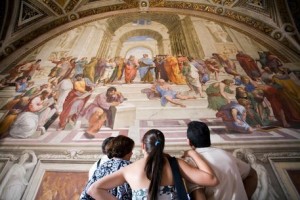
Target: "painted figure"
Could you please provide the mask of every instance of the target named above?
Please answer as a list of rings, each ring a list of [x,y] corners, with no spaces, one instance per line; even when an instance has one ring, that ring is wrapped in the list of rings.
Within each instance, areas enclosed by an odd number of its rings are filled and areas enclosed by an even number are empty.
[[[170,55],[165,58],[164,67],[167,73],[169,81],[170,81],[175,84],[186,84],[186,83],[185,79],[180,70],[177,59],[176,57]]]
[[[225,55],[216,53],[213,53],[212,55],[221,65],[222,66],[224,67],[225,72],[229,74],[235,76],[233,77],[239,76],[239,72],[238,74],[235,63]]]
[[[91,82],[95,83],[95,69],[98,62],[97,58],[96,57],[92,57],[94,58],[91,58],[90,62],[84,66],[83,73],[83,77],[88,78],[89,78]]]
[[[175,100],[176,99],[186,100],[187,99],[194,99],[197,97],[183,95],[178,92],[173,90],[170,86],[170,85],[166,83],[163,79],[159,79],[152,87],[152,89],[156,91],[161,97],[161,104],[162,106],[166,106],[167,102],[169,102],[175,105],[178,105],[182,107],[186,107],[186,105],[180,102]]]
[[[132,83],[136,76],[137,70],[139,66],[139,65],[134,56],[131,55],[126,62],[125,69],[125,83],[129,84]]]
[[[55,107],[53,102],[48,98],[50,93],[46,90],[45,89],[42,93],[31,100],[26,110],[20,114],[18,116],[16,120],[12,125],[9,131],[9,135],[16,138],[26,138],[34,136],[36,130],[41,131],[41,135],[45,133],[45,128],[44,126],[48,119],[57,111]]]
[[[198,95],[202,98],[204,98],[204,94],[203,93],[201,84],[199,78],[199,74],[197,69],[191,62],[185,61],[183,63],[182,73],[186,78],[187,85],[190,87],[191,91],[195,91],[196,94],[200,94]]]
[[[73,84],[73,88],[69,93],[65,100],[64,104],[63,105],[63,109],[59,117],[59,129],[64,129],[68,122],[69,123],[73,125],[75,125],[76,122],[80,112],[90,97],[91,93],[87,91],[86,83],[82,76],[82,74],[79,74],[75,76],[76,80]]]
[[[154,69],[155,65],[152,59],[148,57],[148,54],[143,54],[143,57],[138,61],[139,63],[139,71],[140,77],[142,82],[146,83],[147,82],[152,83],[154,79]]]
[[[89,126],[87,131],[86,129],[86,136],[91,138],[92,137],[99,131],[105,120],[106,122],[106,126],[112,129],[114,124],[114,120],[116,112],[116,106],[117,106],[123,102],[125,98],[124,97],[115,87],[111,87],[107,89],[107,91],[97,95],[92,103],[84,109],[84,110],[81,114],[82,116],[86,116],[84,117],[89,120]]]
[[[216,112],[216,117],[218,117],[222,118],[224,124],[229,132],[248,133],[249,133],[253,132],[253,128],[246,122],[246,109],[241,105],[236,102],[233,101],[221,107],[217,113]]]
[[[257,78],[261,76],[261,73],[256,62],[250,55],[246,54],[242,51],[238,51],[237,55],[236,53],[236,58],[240,64],[243,69],[246,73],[252,80],[256,80]]]
[[[230,87],[233,83],[233,80],[227,79],[224,80],[220,82],[210,84],[206,90],[206,91],[208,98],[208,108],[210,108],[214,110],[218,110],[222,107],[221,106],[225,105],[231,101],[227,94],[227,93],[232,94],[233,94],[233,92],[230,88]]]

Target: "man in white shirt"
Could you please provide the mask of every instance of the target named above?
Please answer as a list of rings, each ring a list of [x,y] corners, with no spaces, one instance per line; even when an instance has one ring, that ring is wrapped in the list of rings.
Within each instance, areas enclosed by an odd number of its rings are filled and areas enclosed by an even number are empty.
[[[187,132],[187,136],[190,146],[194,149],[205,158],[210,165],[214,171],[219,181],[218,185],[214,187],[206,187],[204,190],[205,195],[208,200],[243,200],[250,199],[256,188],[257,184],[257,175],[254,169],[252,169],[250,165],[236,158],[230,153],[218,148],[211,147],[210,135],[210,131],[208,127],[205,123],[197,121],[193,121],[188,124]],[[202,187],[196,186],[188,183],[187,185],[189,192],[193,196],[193,192]],[[191,159],[187,159],[188,162],[192,163]]]

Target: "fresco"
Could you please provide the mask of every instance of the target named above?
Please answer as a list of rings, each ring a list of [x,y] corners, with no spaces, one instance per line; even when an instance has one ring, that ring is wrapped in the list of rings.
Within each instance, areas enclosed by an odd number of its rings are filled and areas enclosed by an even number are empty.
[[[127,38],[132,45],[129,49],[125,46],[118,50],[112,42],[118,38],[107,39],[102,31],[102,39],[98,36],[101,30],[94,24],[80,26],[62,34],[38,48],[14,67],[1,73],[1,108],[0,137],[14,139],[40,138],[51,130],[55,132],[71,132],[80,128],[83,138],[91,140],[100,136],[102,130],[114,130],[133,127],[137,123],[142,124],[144,119],[168,123],[169,120],[211,119],[225,127],[220,131],[227,134],[263,134],[283,128],[298,132],[300,119],[300,85],[297,73],[283,63],[275,54],[247,36],[237,31],[218,23],[205,20],[191,21],[194,26],[193,34],[200,43],[202,52],[194,52],[186,53],[185,45],[190,46],[197,41],[183,41],[178,38],[174,41],[171,36],[163,49],[152,44],[154,40],[146,36]],[[145,52],[131,51],[136,43]],[[121,35],[127,33],[123,30],[115,34]],[[201,29],[195,25],[199,24],[203,25]],[[221,130],[211,130],[217,133]],[[124,51],[124,55],[119,54]]]
[[[35,199],[79,199],[79,197],[86,183],[87,176],[87,172],[62,172],[50,171],[46,171],[42,179],[42,181],[36,194]],[[72,183],[76,182],[76,184],[75,185]],[[60,188],[64,188],[63,190]]]

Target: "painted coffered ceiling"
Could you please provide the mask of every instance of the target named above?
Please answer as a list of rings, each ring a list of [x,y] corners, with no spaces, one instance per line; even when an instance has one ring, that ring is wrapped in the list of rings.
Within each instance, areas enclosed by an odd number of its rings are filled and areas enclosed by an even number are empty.
[[[164,25],[170,30],[180,21],[180,14],[189,15],[193,16],[198,15],[223,22],[229,20],[256,30],[269,37],[282,43],[292,51],[300,55],[299,34],[297,30],[297,24],[295,20],[299,14],[299,10],[293,8],[298,5],[297,0],[278,0],[189,0],[149,0],[149,7],[141,11],[141,4],[139,0],[0,0],[0,61],[6,58],[16,50],[23,47],[32,41],[54,29],[63,30],[69,24],[82,24],[108,17],[107,23],[109,28],[113,32],[123,25],[141,18],[157,22]]]

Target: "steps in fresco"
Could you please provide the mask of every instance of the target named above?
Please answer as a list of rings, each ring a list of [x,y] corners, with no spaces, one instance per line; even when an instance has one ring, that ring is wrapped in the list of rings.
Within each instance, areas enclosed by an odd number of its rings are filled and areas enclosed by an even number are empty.
[[[116,116],[114,129],[133,126],[136,120],[146,120],[150,119],[154,120],[165,119],[190,118],[215,118],[216,111],[207,108],[208,104],[206,93],[204,93],[205,98],[200,98],[198,95],[196,99],[181,100],[177,100],[186,105],[185,108],[169,103],[165,106],[161,106],[160,98],[148,99],[146,94],[140,92],[144,89],[151,88],[152,84],[141,83],[137,80],[132,84],[123,84],[122,81],[112,84],[104,86],[97,86],[93,92],[91,97],[85,106],[87,106],[93,101],[94,97],[100,93],[105,92],[108,88],[112,86],[116,87],[118,91],[122,92],[127,99],[124,103],[117,107],[117,111]],[[13,87],[8,87],[0,92],[0,104],[4,104],[9,99],[16,95]],[[171,84],[170,87],[174,90],[180,92],[185,95],[196,96],[195,92],[189,92],[190,88],[186,85],[181,85]],[[39,85],[45,83],[47,80],[42,78],[34,82]],[[231,78],[228,74],[220,73],[220,80],[227,78]],[[212,78],[203,88],[204,91],[208,85],[217,81]],[[86,124],[87,120],[83,120],[79,123]],[[234,99],[234,95],[229,95],[231,99]]]
[[[204,98],[197,97],[196,99],[178,100],[187,106],[185,108],[169,103],[165,106],[161,106],[160,98],[148,99],[146,94],[142,93],[141,94],[141,90],[151,87],[151,84],[114,84],[112,85],[102,86],[98,86],[94,91],[92,95],[86,106],[93,101],[94,97],[99,93],[106,92],[107,88],[113,86],[125,96],[128,99],[121,104],[122,105],[117,106],[117,112],[115,122],[114,129],[128,127],[133,126],[136,120],[146,120],[153,119],[151,120],[164,119],[192,118],[215,118],[216,111],[207,108],[208,104],[206,93]],[[182,92],[184,94],[188,94],[191,96],[195,96],[195,92],[188,92],[190,88],[186,85],[175,85],[171,85],[173,90]],[[229,95],[231,99],[235,99],[234,94]],[[80,122],[84,124],[88,122],[82,121]]]

